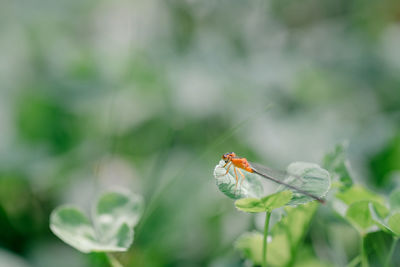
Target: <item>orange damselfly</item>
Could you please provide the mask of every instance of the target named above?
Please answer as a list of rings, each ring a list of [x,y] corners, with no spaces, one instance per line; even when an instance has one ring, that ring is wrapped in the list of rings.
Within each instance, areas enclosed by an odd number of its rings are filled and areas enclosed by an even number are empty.
[[[241,183],[245,180],[245,176],[241,170],[246,171],[250,173],[254,173],[262,177],[270,180],[274,182],[296,191],[300,193],[310,197],[322,203],[325,203],[325,200],[321,198],[303,190],[295,186],[289,184],[281,180],[282,177],[286,175],[270,169],[264,166],[258,165],[260,164],[251,163],[245,158],[239,157],[233,152],[229,152],[222,155],[222,159],[225,163],[224,168],[227,168],[226,175],[232,166],[235,175],[236,181],[236,187],[237,187],[239,180],[238,174],[240,174],[242,178]],[[300,176],[295,178],[302,179]],[[295,176],[297,175],[289,174],[291,176]]]

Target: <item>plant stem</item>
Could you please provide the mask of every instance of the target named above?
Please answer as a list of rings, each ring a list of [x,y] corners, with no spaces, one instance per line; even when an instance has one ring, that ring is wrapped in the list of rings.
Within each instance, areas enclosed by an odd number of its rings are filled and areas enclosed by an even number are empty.
[[[123,267],[123,265],[110,253],[106,253],[107,256],[112,267]]]
[[[360,257],[360,255],[356,256],[346,267],[354,267],[358,265],[361,260]]]
[[[360,248],[361,262],[361,266],[364,267],[368,267],[369,265],[368,266],[368,261],[366,253],[364,246],[365,236],[365,234],[362,234],[361,237]]]
[[[394,237],[392,242],[391,247],[389,252],[385,263],[385,267],[389,267],[390,262],[394,252],[398,239],[398,237]]]
[[[267,265],[267,238],[268,234],[269,224],[271,213],[270,211],[266,211],[265,225],[264,229],[263,244],[263,250],[262,267],[266,267]]]

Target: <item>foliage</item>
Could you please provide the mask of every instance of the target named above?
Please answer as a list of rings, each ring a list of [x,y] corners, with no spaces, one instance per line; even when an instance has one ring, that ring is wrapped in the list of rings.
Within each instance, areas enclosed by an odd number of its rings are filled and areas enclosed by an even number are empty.
[[[283,181],[288,184],[294,186],[303,190],[311,194],[320,198],[326,197],[331,185],[331,180],[329,172],[322,168],[316,164],[304,162],[295,162],[290,164],[287,168],[287,172],[289,173],[289,177]],[[298,192],[294,191],[293,196],[291,200],[287,205],[296,205],[308,203],[314,199],[309,196],[307,196]],[[282,185],[278,189],[278,191],[287,190],[288,188]]]
[[[250,173],[246,173],[246,178],[243,178],[238,174],[237,178],[241,180],[236,180],[236,176],[233,172],[233,168],[228,173],[224,167],[225,162],[221,160],[214,170],[214,176],[216,180],[216,183],[220,191],[230,198],[237,199],[248,197],[258,197],[262,195],[263,189],[259,176]]]
[[[281,191],[283,192],[278,192],[267,196],[260,199],[254,198],[243,198],[235,201],[236,208],[242,211],[247,212],[264,212],[268,211],[270,212],[275,209],[283,206],[287,204],[292,198],[292,191]]]
[[[298,250],[309,225],[318,205],[314,202],[312,202],[307,204],[295,207],[285,207],[285,216],[277,223],[272,227],[270,235],[271,239],[268,243],[268,254],[267,256],[268,264],[272,266],[285,266],[296,261]],[[246,258],[251,259],[254,264],[261,264],[262,246],[262,233],[253,232],[242,234],[235,243],[235,248],[242,252],[242,253]]]
[[[141,197],[131,193],[109,192],[102,195],[93,209],[92,216],[93,223],[91,223],[84,213],[74,206],[63,206],[59,207],[52,212],[50,220],[50,227],[54,234],[66,243],[84,253],[93,252],[110,252],[127,251],[133,241],[134,228],[143,212],[143,201]]]
[[[344,145],[338,145],[333,153],[326,154],[324,164],[332,173],[334,182],[339,182],[332,200],[334,210],[340,215],[358,231],[362,240],[360,246],[360,255],[353,260],[354,262],[361,261],[362,266],[367,266],[368,257],[365,251],[364,240],[368,233],[376,232],[380,228],[393,235],[394,240],[391,251],[386,256],[386,265],[390,261],[399,235],[400,215],[398,211],[399,203],[399,190],[393,191],[389,198],[390,208],[383,197],[354,182],[348,170],[350,166],[345,156],[346,151]],[[316,210],[316,203],[312,202],[306,205],[297,205],[285,208],[285,215],[275,224],[270,233],[266,258],[269,265],[274,266],[292,266],[295,262],[301,240],[308,228],[312,217]],[[304,204],[293,198],[293,193],[299,194],[299,192],[283,191],[261,198],[243,198],[235,201],[235,205],[239,210],[247,212],[267,212],[266,226],[268,224],[268,213],[285,205]],[[310,189],[303,185],[308,182],[299,179],[309,179],[314,182],[316,178],[323,180],[327,177],[329,182],[329,174],[325,175],[326,171],[317,165],[296,163],[289,166],[288,172],[298,176],[289,177],[288,181],[293,185],[295,184],[304,190],[322,196],[327,195],[327,190],[314,189],[325,183],[310,182]],[[264,231],[264,240],[262,234],[257,232],[244,233],[236,242],[235,246],[244,256],[255,264],[265,266],[265,259],[262,255],[267,246],[263,244],[267,235]]]
[[[241,198],[235,201],[236,208],[241,211],[252,213],[266,212],[265,227],[264,234],[253,232],[243,234],[236,242],[235,247],[242,252],[244,256],[255,264],[265,266],[270,263],[273,266],[284,266],[294,263],[296,259],[297,249],[310,223],[312,216],[315,212],[317,205],[314,199],[301,193],[287,186],[279,186],[276,193],[259,198],[250,197],[244,197],[250,192],[249,188],[254,188],[260,184],[259,180],[255,180],[252,173],[245,172],[247,176],[252,177],[239,192],[236,198]],[[321,198],[326,196],[330,187],[330,177],[328,172],[320,167],[316,164],[301,162],[296,162],[289,165],[287,171],[288,174],[283,181],[289,185]],[[238,177],[238,172],[233,165],[229,169],[231,173],[227,172],[225,168],[226,164],[222,161],[214,168],[214,176],[220,191],[229,197],[235,196],[238,182],[233,176]],[[272,211],[287,205],[292,207],[285,207],[286,215],[271,229],[271,242],[267,241],[269,236],[269,222]],[[223,178],[224,187],[221,187],[221,175]],[[259,166],[258,171],[263,167]]]
[[[340,144],[336,145],[336,146],[332,152],[326,154],[323,160],[323,167],[327,170],[333,175],[332,180],[340,182],[339,186],[342,191],[352,186],[353,182],[350,172],[350,164],[347,158],[346,152],[348,146],[347,142]]]
[[[230,168],[228,173],[224,167],[225,162],[221,160],[214,170],[214,177],[219,190],[230,198],[238,199],[259,197],[262,193],[263,189],[259,175],[253,173],[245,172],[243,178],[239,173],[236,175],[233,167]],[[301,189],[308,193],[321,198],[325,197],[330,187],[330,180],[329,173],[316,164],[301,162],[294,162],[289,165],[287,169],[287,174],[282,182]],[[314,199],[288,187],[282,185],[277,188],[277,191],[282,191],[291,190],[292,194],[288,205],[294,205],[303,204],[313,200]],[[255,200],[249,200],[256,206]],[[236,176],[239,179],[236,182]]]
[[[239,235],[254,230],[263,231],[263,215],[238,212],[231,199],[222,195],[209,175],[223,152],[233,151],[257,162],[283,170],[290,163],[298,160],[317,163],[330,173],[332,186],[325,197],[326,203],[317,209],[297,253],[295,266],[315,266],[315,262],[332,266],[359,265],[361,234],[370,267],[386,266],[400,266],[400,245],[391,245],[395,238],[393,224],[400,210],[391,191],[399,191],[400,145],[399,9],[398,0],[366,1],[325,0],[215,1],[140,0],[100,1],[61,0],[57,1],[17,1],[2,1],[0,12],[0,248],[0,264],[39,267],[108,267],[109,263],[104,253],[83,253],[60,241],[49,229],[49,217],[55,208],[67,202],[79,207],[92,229],[96,229],[90,204],[101,193],[119,187],[140,193],[146,201],[146,209],[134,230],[134,245],[127,251],[116,255],[124,266],[238,266],[247,264],[231,246]],[[356,195],[360,187],[375,195],[360,197],[360,201],[367,201],[370,213],[365,212],[366,219],[374,224],[366,229],[360,228],[354,216],[346,217],[352,195],[340,199],[335,195],[351,190]],[[266,190],[256,190],[250,195],[232,193],[232,182],[223,190],[236,200],[247,197],[261,199],[274,192],[273,184],[261,181]],[[270,224],[271,230],[284,214],[284,207],[272,210]],[[381,204],[389,213],[379,214]]]

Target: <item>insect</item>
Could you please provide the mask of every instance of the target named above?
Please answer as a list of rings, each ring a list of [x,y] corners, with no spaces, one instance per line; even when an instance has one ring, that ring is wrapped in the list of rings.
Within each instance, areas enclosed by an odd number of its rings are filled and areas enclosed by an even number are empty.
[[[225,162],[224,168],[227,170],[225,176],[229,171],[232,166],[235,176],[236,180],[236,184],[235,188],[237,187],[239,180],[238,173],[242,177],[240,185],[242,184],[245,178],[245,176],[242,171],[242,170],[246,171],[250,173],[254,173],[262,177],[270,180],[274,182],[294,190],[300,193],[310,197],[320,202],[321,203],[325,203],[325,200],[321,198],[303,190],[297,187],[282,181],[282,177],[287,177],[288,175],[270,169],[264,166],[257,164],[247,162],[249,161],[245,158],[239,157],[233,152],[229,152],[222,155],[222,158]],[[294,175],[290,174],[290,176],[295,176],[296,179],[302,179],[301,177],[297,177]]]

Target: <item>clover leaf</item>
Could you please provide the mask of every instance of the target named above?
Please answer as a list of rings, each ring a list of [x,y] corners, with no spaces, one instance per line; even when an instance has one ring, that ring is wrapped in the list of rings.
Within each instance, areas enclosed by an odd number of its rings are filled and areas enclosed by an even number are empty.
[[[275,209],[283,206],[291,200],[292,196],[292,191],[281,191],[283,192],[278,192],[267,196],[260,199],[256,198],[243,198],[236,201],[235,204],[236,208],[242,211],[247,212],[264,212],[268,211],[270,212]]]
[[[51,213],[50,220],[50,228],[54,234],[66,243],[80,251],[85,253],[94,252],[111,252],[126,251],[132,245],[134,232],[133,228],[137,223],[143,213],[144,203],[142,197],[133,193],[121,192],[107,192],[100,197],[92,212],[92,223],[84,213],[79,208],[69,205],[60,206]]]

